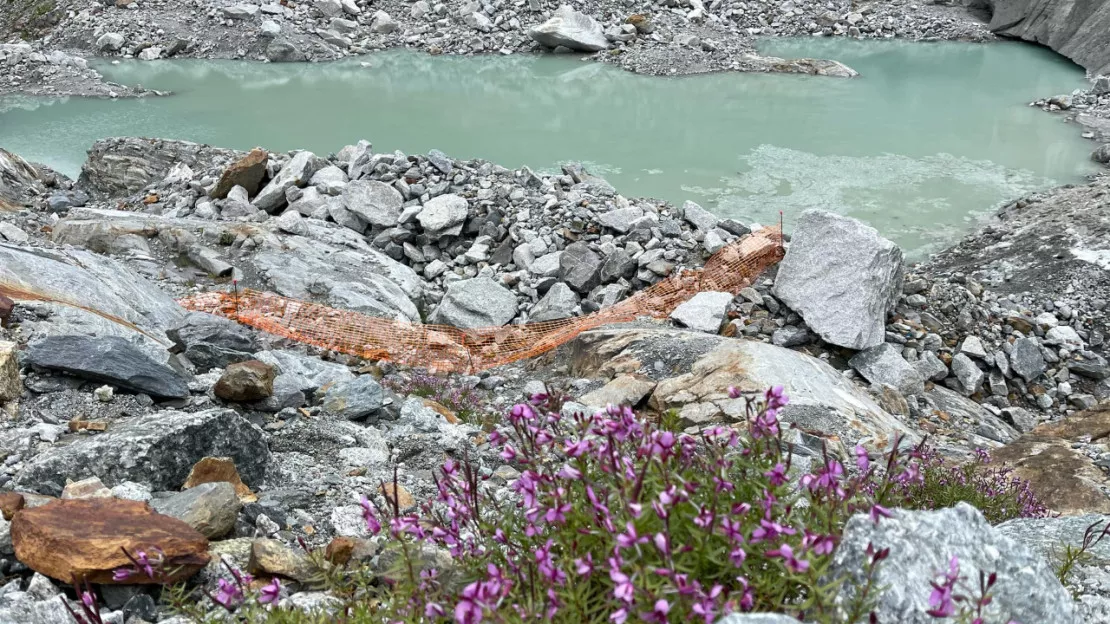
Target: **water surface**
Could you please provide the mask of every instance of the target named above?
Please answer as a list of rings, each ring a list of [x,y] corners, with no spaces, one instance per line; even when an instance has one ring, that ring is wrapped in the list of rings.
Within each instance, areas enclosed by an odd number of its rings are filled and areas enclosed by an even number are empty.
[[[105,63],[99,66],[110,80],[176,92],[172,97],[139,100],[27,99],[0,101],[0,146],[74,175],[93,141],[107,136],[135,135],[177,138],[243,149],[259,145],[275,150],[308,149],[325,154],[364,137],[378,149],[421,153],[436,148],[461,158],[479,157],[511,167],[526,165],[546,171],[569,160],[580,160],[611,181],[625,196],[652,196],[678,203],[690,198],[720,214],[748,221],[776,222],[781,209],[788,223],[804,208],[820,207],[864,219],[917,257],[955,239],[995,206],[1041,187],[1079,181],[1096,168],[1087,158],[1092,146],[1058,117],[1027,106],[1027,101],[1083,86],[1082,70],[1046,50],[1026,45],[855,41],[839,39],[767,40],[763,52],[779,55],[836,58],[859,70],[861,77],[850,80],[794,75],[721,74],[674,78],[640,77],[609,66],[566,57],[432,57],[422,53],[397,51],[329,64],[273,64],[194,60]]]

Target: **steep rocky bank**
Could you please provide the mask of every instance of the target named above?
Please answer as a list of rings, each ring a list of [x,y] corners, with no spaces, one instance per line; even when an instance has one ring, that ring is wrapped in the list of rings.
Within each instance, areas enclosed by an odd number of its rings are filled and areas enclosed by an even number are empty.
[[[1046,46],[1069,58],[1086,69],[1093,75],[1110,74],[1110,6],[1102,2],[1072,2],[1064,0],[974,0],[973,5],[982,6],[991,13],[990,30],[1002,36],[1018,38]]]

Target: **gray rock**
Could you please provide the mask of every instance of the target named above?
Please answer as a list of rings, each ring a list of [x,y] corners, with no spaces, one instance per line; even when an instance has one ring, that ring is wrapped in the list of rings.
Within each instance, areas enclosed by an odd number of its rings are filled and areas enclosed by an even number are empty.
[[[883,519],[876,525],[866,513],[853,516],[845,527],[843,538],[826,575],[828,579],[846,578],[836,599],[842,606],[849,605],[863,585],[867,547],[890,548],[890,556],[878,567],[874,585],[883,588],[878,595],[876,614],[880,622],[897,622],[901,624],[933,624],[937,620],[925,612],[929,609],[930,582],[948,569],[950,557],[958,557],[961,575],[977,585],[979,572],[998,575],[990,611],[997,618],[1028,622],[1075,624],[1075,608],[1070,595],[1057,579],[1045,559],[988,524],[980,512],[962,501],[953,508],[931,511],[894,510],[892,518]]]
[[[933,351],[924,351],[913,365],[924,380],[940,381],[947,377],[949,372],[948,368],[940,358]]]
[[[559,258],[559,274],[562,280],[579,293],[587,294],[594,288],[600,284],[600,273],[603,262],[602,258],[596,253],[585,242],[576,242],[566,247]]]
[[[272,62],[302,62],[307,60],[307,56],[294,41],[284,37],[276,37],[266,46],[265,55],[268,60]]]
[[[125,40],[122,34],[112,32],[101,35],[96,42],[96,49],[101,52],[113,52],[118,51],[123,47]]]
[[[234,527],[239,512],[243,506],[238,497],[234,486],[226,481],[201,484],[168,497],[152,499],[151,504],[155,511],[181,520],[209,538],[218,538],[228,534]]]
[[[431,149],[427,155],[428,161],[438,170],[445,175],[450,175],[453,169],[452,160],[445,154],[441,151],[436,149]]]
[[[684,326],[695,330],[714,334],[718,333],[723,322],[727,309],[733,298],[732,294],[724,292],[703,291],[698,293],[675,308],[669,317]]]
[[[629,232],[633,223],[638,219],[644,216],[644,211],[636,207],[628,207],[630,208],[616,209],[601,213],[598,217],[598,221],[604,226],[614,230],[619,233],[623,234]]]
[[[1070,372],[1074,373],[1083,377],[1098,380],[1110,378],[1110,365],[1105,358],[1090,351],[1083,351],[1075,354],[1067,360],[1067,366]]]
[[[1013,372],[1022,377],[1026,382],[1030,382],[1043,374],[1047,366],[1039,345],[1034,338],[1023,337],[1016,340],[1013,344],[1013,348],[1009,355],[1011,368]]]
[[[635,273],[638,264],[631,257],[625,249],[618,248],[605,257],[599,275],[600,282],[604,284],[614,282],[622,278],[631,278]]]
[[[162,411],[118,422],[106,432],[93,436],[81,436],[69,445],[52,447],[29,461],[13,482],[17,488],[57,496],[69,477],[97,476],[109,487],[127,481],[143,484],[154,490],[175,490],[181,487],[194,464],[205,456],[230,457],[247,485],[261,482],[271,457],[263,431],[230,409],[211,409],[197,412]]]
[[[608,43],[601,25],[590,16],[576,11],[568,5],[562,5],[554,13],[552,17],[545,22],[529,29],[528,34],[536,42],[549,48],[562,47],[577,51],[594,52],[607,49]]]
[[[226,19],[243,20],[250,19],[258,14],[260,9],[259,5],[243,4],[238,4],[223,9],[223,14]]]
[[[1086,529],[1097,522],[1101,528],[1110,522],[1110,517],[1096,514],[1049,518],[1016,518],[999,524],[996,528],[998,532],[1016,541],[1051,562],[1057,557],[1066,546],[1081,547]],[[1088,549],[1089,554],[1104,561],[1110,560],[1110,540],[1104,539]]]
[[[781,614],[769,613],[734,613],[717,620],[714,624],[801,624],[799,620],[789,616]]]
[[[460,234],[468,213],[468,204],[466,199],[458,195],[452,194],[447,194],[432,198],[425,203],[417,218],[427,234],[433,239],[448,235],[456,236]]]
[[[379,10],[374,15],[372,19],[371,28],[374,33],[386,34],[394,32],[401,28],[385,11]]]
[[[95,195],[111,197],[136,193],[149,184],[162,181],[175,166],[182,165],[192,168],[221,159],[227,161],[237,160],[246,154],[227,149],[216,148],[187,141],[130,137],[118,137],[99,140],[89,149],[87,160],[83,163],[78,183],[79,187]]]
[[[975,362],[962,352],[953,357],[951,367],[952,373],[958,381],[960,386],[961,391],[965,396],[969,396],[979,391],[982,386],[985,375]]]
[[[720,221],[717,217],[694,202],[690,201],[686,201],[683,205],[683,218],[697,228],[701,232],[706,233],[715,228]]]
[[[199,245],[193,245],[186,251],[186,256],[193,264],[202,269],[211,276],[220,277],[226,277],[231,275],[235,268],[223,259],[219,252],[211,248]]]
[[[174,342],[176,352],[183,353],[202,373],[214,368],[224,368],[230,364],[248,360],[258,348],[254,333],[243,326],[228,319],[204,313],[196,312],[189,314],[181,324],[167,331],[167,335]]]
[[[280,231],[291,234],[304,236],[308,233],[308,227],[300,213],[292,208],[282,213],[274,222],[276,226]]]
[[[996,33],[1037,43],[1050,48],[1076,62],[1093,74],[1105,74],[1110,72],[1110,5],[1098,2],[1083,5],[1083,10],[1078,10],[1077,5],[1067,0],[983,0],[979,4],[988,7],[992,15],[989,28]]]
[[[1060,325],[1052,328],[1046,331],[1044,340],[1046,344],[1067,346],[1073,348],[1080,348],[1084,345],[1084,341],[1072,327],[1064,325]]]
[[[61,371],[79,377],[110,384],[155,397],[166,398],[184,398],[190,396],[186,382],[172,369],[153,360],[143,351],[127,340],[116,336],[94,337],[72,335],[47,337],[32,344],[25,353],[23,363],[42,368]]]
[[[349,420],[357,420],[365,418],[382,407],[384,397],[384,393],[380,384],[371,375],[361,375],[352,380],[336,383],[327,388],[322,406],[326,413]]]
[[[352,381],[356,377],[346,366],[322,360],[293,351],[277,350],[256,353],[255,359],[273,365],[279,373],[275,379],[274,388],[275,395],[277,395],[279,386],[284,385],[297,391],[311,393],[331,384],[335,384]]]
[[[853,349],[864,349],[884,342],[886,316],[898,301],[903,281],[903,254],[895,244],[880,237],[876,230],[853,219],[818,210],[808,210],[802,213],[786,255],[779,268],[774,287],[774,296],[801,315],[809,327],[829,343]]]
[[[884,384],[894,387],[906,396],[915,396],[924,392],[924,379],[915,367],[903,358],[900,346],[888,342],[859,352],[849,360],[849,365],[873,384]]]
[[[973,358],[984,359],[988,356],[986,350],[982,342],[978,337],[969,334],[963,341],[960,347],[960,351]]]
[[[370,225],[382,228],[389,228],[397,225],[404,200],[400,193],[390,185],[378,181],[358,180],[346,185],[342,192],[342,198],[347,209],[356,214]]]
[[[292,187],[302,187],[306,185],[313,175],[321,167],[321,161],[314,153],[307,151],[300,151],[288,161],[281,170],[258,194],[252,204],[259,209],[267,212],[274,213],[286,204],[286,190]]]
[[[788,348],[805,345],[812,341],[813,336],[806,328],[788,325],[774,331],[772,335],[772,343],[778,346]]]
[[[488,326],[499,326],[504,325],[513,319],[517,312],[517,302],[514,294],[488,277],[479,277],[450,283],[442,300],[429,317],[431,323],[444,324],[466,329]]]
[[[1106,165],[1110,165],[1110,143],[1108,143],[1100,146],[1093,151],[1091,155],[1092,160],[1098,163]]]
[[[579,296],[568,286],[562,282],[556,282],[533,308],[529,317],[530,322],[537,322],[555,320],[572,317],[580,301]]]

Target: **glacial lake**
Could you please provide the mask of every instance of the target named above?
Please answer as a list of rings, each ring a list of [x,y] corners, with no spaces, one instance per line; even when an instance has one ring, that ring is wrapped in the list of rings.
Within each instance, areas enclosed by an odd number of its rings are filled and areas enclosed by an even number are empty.
[[[809,76],[728,73],[672,78],[645,77],[572,57],[534,56],[434,57],[419,52],[393,51],[327,64],[273,64],[200,60],[95,62],[110,81],[175,92],[173,96],[135,100],[15,98],[0,100],[0,146],[75,176],[91,143],[103,137],[129,135],[175,138],[243,149],[259,145],[272,150],[310,149],[324,155],[365,137],[377,151],[425,152],[435,147],[457,158],[479,157],[510,167],[525,165],[547,172],[572,159],[610,180],[624,196],[696,201],[722,216],[767,223],[784,213],[787,225],[804,209],[818,206],[870,222],[917,259],[952,242],[998,205],[1039,188],[1080,181],[1098,169],[1088,158],[1094,145],[1080,137],[1080,128],[1028,105],[1031,100],[1083,87],[1083,71],[1047,50],[1024,44],[919,43],[816,38],[764,41],[763,54],[836,58],[862,74],[851,80]]]

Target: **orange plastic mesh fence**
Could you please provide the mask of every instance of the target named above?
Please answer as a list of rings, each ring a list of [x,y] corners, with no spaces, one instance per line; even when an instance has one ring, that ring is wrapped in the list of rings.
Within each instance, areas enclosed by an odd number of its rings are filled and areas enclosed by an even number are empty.
[[[196,295],[179,301],[187,309],[221,315],[270,333],[326,349],[373,359],[426,368],[439,372],[472,373],[542,354],[571,340],[580,333],[607,324],[628,322],[642,316],[665,317],[681,304],[703,290],[736,293],[783,256],[781,229],[768,227],[722,248],[700,269],[680,271],[617,304],[594,313],[578,317],[526,324],[464,329],[449,326],[420,324],[380,318],[250,289]]]

